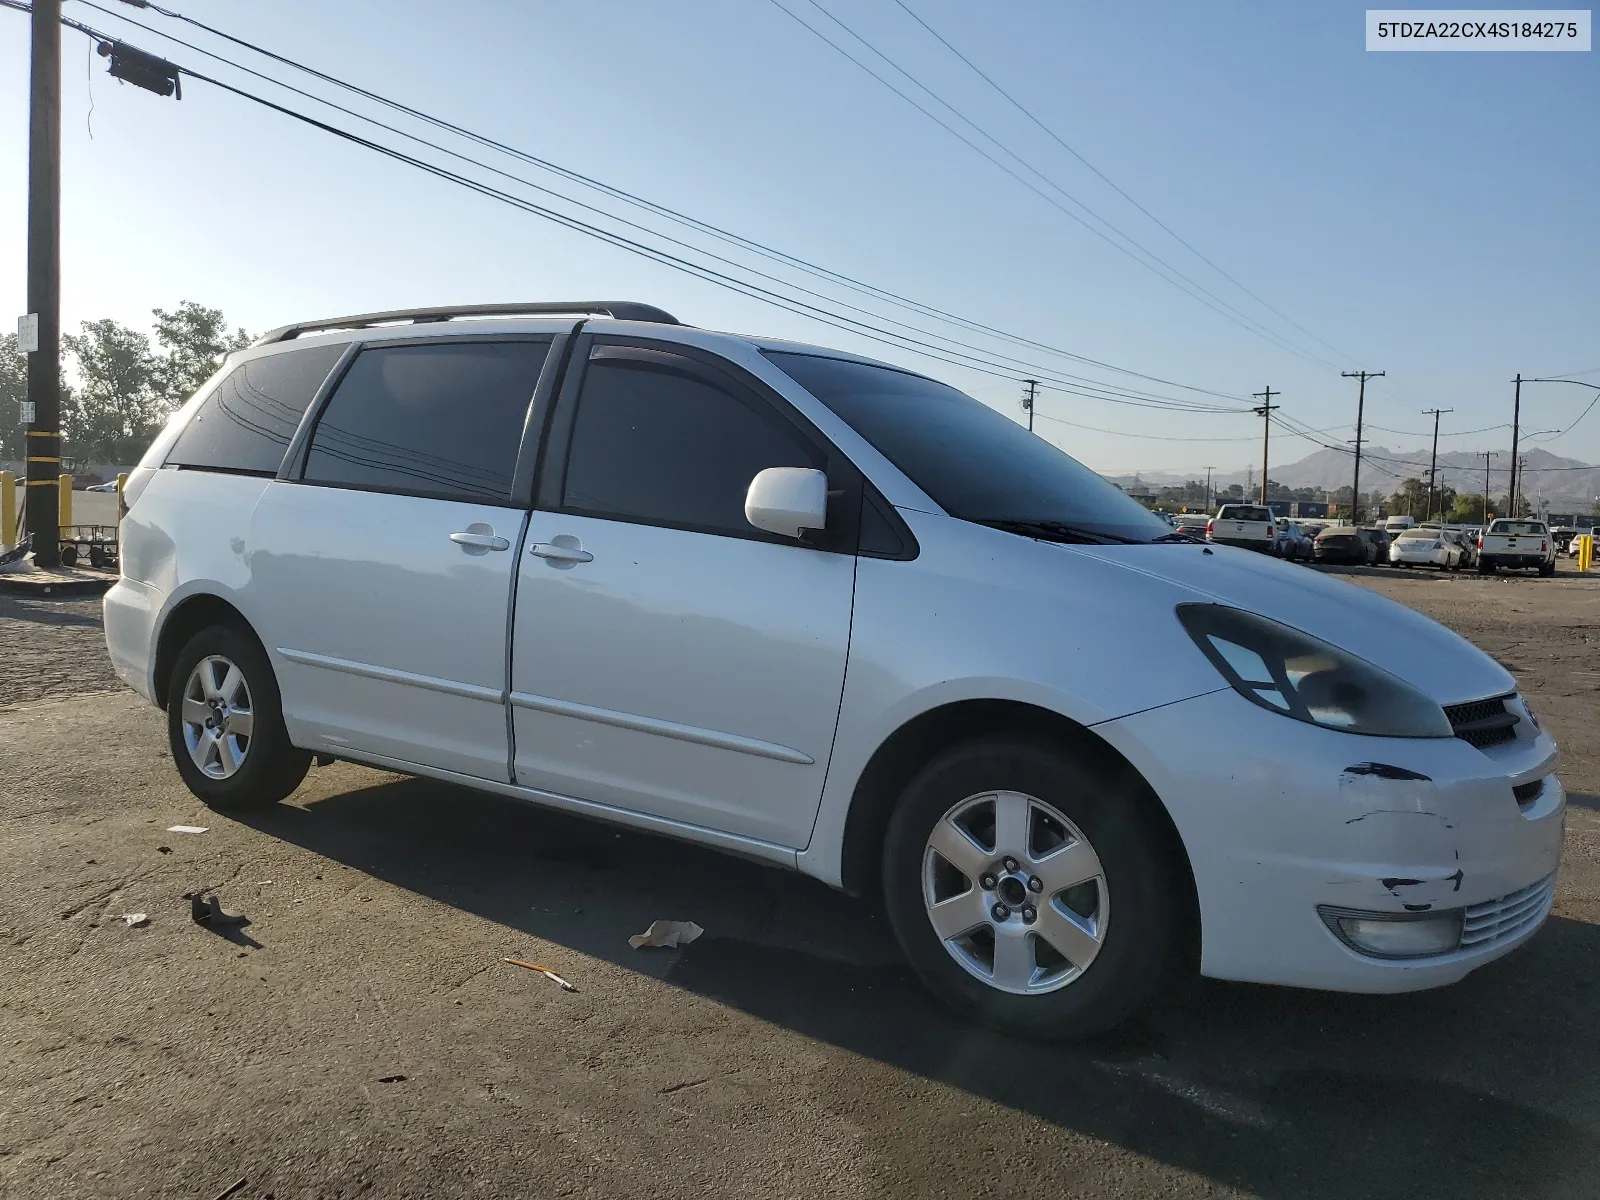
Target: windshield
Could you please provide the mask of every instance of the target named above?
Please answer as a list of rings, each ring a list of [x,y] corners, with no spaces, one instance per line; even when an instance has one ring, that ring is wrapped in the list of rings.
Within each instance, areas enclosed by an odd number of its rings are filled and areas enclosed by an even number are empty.
[[[1271,522],[1273,518],[1269,510],[1259,506],[1233,505],[1225,505],[1219,510],[1217,519],[1226,519],[1239,521],[1260,522]]]
[[[1514,520],[1495,520],[1488,529],[1491,534],[1522,535],[1543,535],[1546,531],[1545,527],[1541,522]]]
[[[825,404],[953,517],[982,523],[1047,524],[1114,541],[1146,543],[1175,536],[1171,526],[1090,469],[1008,417],[945,384],[891,368],[791,352],[766,351],[766,357]]]

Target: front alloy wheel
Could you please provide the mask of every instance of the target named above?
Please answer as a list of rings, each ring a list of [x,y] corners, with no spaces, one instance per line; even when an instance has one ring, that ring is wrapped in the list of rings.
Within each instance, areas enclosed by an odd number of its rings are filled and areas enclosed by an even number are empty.
[[[987,985],[1011,994],[1030,995],[1055,991],[1075,981],[1097,957],[1109,923],[1109,897],[1104,871],[1092,845],[1074,823],[1053,806],[1021,792],[1003,791],[967,797],[947,811],[932,828],[923,857],[923,898],[928,918],[946,951],[964,969]]]
[[[231,778],[244,766],[253,730],[253,713],[249,686],[241,669],[223,655],[210,655],[198,662],[188,676],[183,696],[181,717],[184,743],[195,766],[209,778],[220,780]]]

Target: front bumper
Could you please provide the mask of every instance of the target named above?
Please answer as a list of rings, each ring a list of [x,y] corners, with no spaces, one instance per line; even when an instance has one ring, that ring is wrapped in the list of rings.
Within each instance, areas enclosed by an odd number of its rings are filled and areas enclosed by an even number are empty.
[[[1524,718],[1513,741],[1481,751],[1458,739],[1387,739],[1343,734],[1275,715],[1226,690],[1095,726],[1141,771],[1167,807],[1188,852],[1201,910],[1202,972],[1210,977],[1358,992],[1400,992],[1448,984],[1528,940],[1548,915],[1551,889],[1536,887],[1554,876],[1562,853],[1566,793],[1552,772],[1557,748]],[[1380,959],[1357,952],[1333,934],[1318,913],[1318,905],[1380,913],[1465,911],[1468,929],[1492,931],[1436,957]],[[1540,781],[1537,794],[1519,803],[1512,786]]]

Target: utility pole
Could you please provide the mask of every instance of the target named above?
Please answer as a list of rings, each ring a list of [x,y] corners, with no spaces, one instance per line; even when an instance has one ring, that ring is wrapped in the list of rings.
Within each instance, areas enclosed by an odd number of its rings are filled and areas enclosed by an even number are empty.
[[[1211,485],[1213,466],[1205,466],[1206,475],[1205,508],[1208,514],[1212,506],[1212,496]]]
[[[1362,431],[1364,415],[1364,385],[1368,378],[1383,377],[1387,372],[1369,372],[1362,370],[1357,372],[1342,372],[1342,377],[1355,377],[1359,379],[1358,400],[1358,418],[1356,430],[1353,488],[1352,522],[1355,526],[1360,524],[1360,514],[1361,498],[1359,487]]]
[[[1511,494],[1510,501],[1510,516],[1515,517],[1521,515],[1521,509],[1525,504],[1525,497],[1522,493],[1524,482],[1524,474],[1527,460],[1525,456],[1516,460],[1514,489]]]
[[[1508,490],[1509,515],[1513,517],[1517,516],[1516,499],[1519,481],[1518,458],[1519,427],[1520,421],[1520,391],[1521,377],[1519,372],[1515,379],[1513,429],[1510,453],[1511,457],[1510,480]]]
[[[1029,431],[1032,432],[1034,428],[1034,412],[1037,388],[1037,380],[1027,379],[1023,381],[1027,389],[1021,401],[1022,407],[1027,414]]]
[[[28,356],[28,403],[30,411],[25,438],[26,478],[26,521],[36,566],[50,568],[59,565],[60,385],[60,56],[62,0],[34,0],[32,7],[27,274],[27,303],[37,340]]]
[[[1253,411],[1263,417],[1263,466],[1260,493],[1260,502],[1264,507],[1268,502],[1268,454],[1270,430],[1270,413],[1282,406],[1272,404],[1271,400],[1274,395],[1281,395],[1281,392],[1274,392],[1268,384],[1263,393],[1254,393],[1253,397],[1263,399],[1263,404]]]
[[[1498,452],[1479,452],[1485,459],[1485,481],[1483,495],[1483,517],[1482,522],[1485,527],[1488,523],[1488,514],[1490,475],[1489,459],[1498,456]]]
[[[1453,409],[1435,409],[1433,410],[1423,410],[1423,415],[1434,415],[1435,417],[1427,497],[1427,514],[1424,520],[1431,520],[1432,512],[1432,506],[1436,483],[1437,444],[1440,414],[1453,412]]]

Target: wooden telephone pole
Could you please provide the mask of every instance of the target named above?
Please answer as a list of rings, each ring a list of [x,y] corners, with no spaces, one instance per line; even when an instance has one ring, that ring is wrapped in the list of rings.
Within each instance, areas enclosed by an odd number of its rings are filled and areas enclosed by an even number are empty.
[[[1354,377],[1359,379],[1358,402],[1358,418],[1356,428],[1353,488],[1352,524],[1360,525],[1361,500],[1359,481],[1364,410],[1364,385],[1368,378],[1383,377],[1387,372],[1370,372],[1363,370],[1356,372],[1342,372],[1342,377]]]
[[[1268,502],[1268,476],[1270,425],[1270,413],[1282,406],[1271,404],[1271,398],[1282,393],[1273,391],[1269,384],[1262,393],[1254,393],[1253,397],[1263,399],[1263,404],[1255,408],[1254,412],[1263,417],[1263,460],[1260,490],[1260,502],[1264,507]]]
[[[59,565],[60,385],[60,58],[62,0],[32,0],[27,276],[27,301],[32,335],[29,339],[26,448],[26,528],[31,535],[35,565],[49,568]]]

